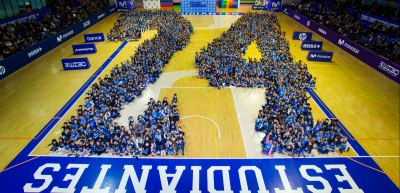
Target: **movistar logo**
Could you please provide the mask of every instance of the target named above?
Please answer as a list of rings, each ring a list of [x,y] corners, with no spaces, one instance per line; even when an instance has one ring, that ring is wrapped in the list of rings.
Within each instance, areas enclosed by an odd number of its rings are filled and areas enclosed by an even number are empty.
[[[280,1],[276,1],[278,2],[272,2],[272,7],[275,8],[279,7],[280,5]]]
[[[311,54],[310,58],[311,57],[312,58],[316,58],[317,55],[315,54]]]
[[[342,45],[346,42],[344,40],[340,39],[339,38],[338,43],[340,45]]]
[[[123,1],[118,3],[120,9],[121,8],[126,8],[127,6],[127,5],[126,1]]]

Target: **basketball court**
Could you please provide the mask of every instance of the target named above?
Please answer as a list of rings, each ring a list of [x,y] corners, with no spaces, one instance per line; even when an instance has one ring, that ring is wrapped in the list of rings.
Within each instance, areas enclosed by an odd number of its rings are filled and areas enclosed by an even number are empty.
[[[312,158],[300,158],[296,159],[279,156],[267,157],[261,153],[260,141],[265,134],[255,132],[254,127],[258,111],[265,102],[264,89],[254,88],[226,88],[218,89],[209,86],[207,80],[198,77],[194,62],[195,54],[229,27],[240,15],[185,16],[191,21],[195,31],[188,45],[181,51],[176,52],[167,65],[163,68],[163,72],[155,84],[149,85],[140,98],[125,106],[121,113],[122,117],[117,120],[118,124],[127,126],[128,116],[136,117],[144,111],[149,97],[161,100],[165,97],[171,98],[176,93],[179,98],[178,108],[182,120],[179,124],[185,132],[185,156],[168,156],[160,158],[141,158],[137,161],[129,157],[114,157],[110,156],[77,158],[49,154],[51,140],[60,136],[63,123],[76,113],[77,106],[82,104],[89,86],[99,77],[103,77],[110,72],[114,65],[129,59],[139,45],[146,39],[153,37],[156,31],[145,31],[140,41],[124,43],[96,43],[98,53],[87,56],[92,64],[89,70],[64,71],[60,62],[61,58],[72,57],[71,45],[83,42],[83,34],[102,32],[106,34],[113,25],[119,13],[112,15],[11,75],[0,81],[0,129],[0,153],[2,160],[0,164],[0,179],[5,183],[13,173],[20,174],[26,167],[32,170],[17,178],[23,182],[4,189],[23,193],[22,185],[29,183],[37,187],[43,185],[43,180],[35,181],[32,174],[45,163],[57,163],[64,159],[66,163],[84,163],[96,165],[97,168],[85,171],[84,176],[95,175],[91,182],[88,177],[83,185],[100,189],[96,179],[101,167],[102,173],[104,164],[120,164],[121,171],[114,173],[119,175],[128,170],[127,163],[135,165],[136,169],[142,167],[142,178],[146,170],[145,165],[161,163],[174,165],[185,164],[185,160],[189,160],[194,165],[206,168],[215,164],[235,165],[254,163],[271,167],[275,163],[284,164],[287,169],[299,170],[298,165],[325,164],[324,172],[319,172],[332,185],[342,181],[332,173],[326,172],[331,167],[342,164],[346,165],[359,188],[364,192],[375,192],[383,184],[389,190],[399,191],[400,121],[399,112],[400,92],[399,85],[316,34],[312,38],[324,42],[324,50],[335,52],[331,63],[307,62],[309,71],[317,78],[317,88],[309,91],[314,118],[323,119],[327,117],[339,119],[351,145],[351,150],[342,154],[317,155]],[[301,42],[290,39],[294,31],[309,31],[282,13],[277,13],[280,24],[290,43],[291,53],[298,59],[306,61],[307,52],[300,50]],[[279,175],[264,176],[268,190],[294,188],[305,181],[290,178],[288,187],[281,172],[283,168],[275,166],[274,170],[279,171]],[[261,58],[254,42],[248,49],[244,58]],[[121,177],[107,177],[109,186],[114,190],[121,186]],[[63,176],[53,176],[52,186],[69,186]],[[227,189],[224,172],[215,176],[224,178],[224,185],[214,185],[216,190]],[[260,184],[250,187],[250,177],[247,182],[251,191],[262,189]],[[69,172],[63,164],[62,168],[53,167],[53,174],[58,171]],[[376,189],[362,189],[369,186],[376,181]],[[340,188],[332,187],[331,192],[342,192]],[[80,192],[83,184],[79,182],[76,192]],[[351,182],[343,188],[351,188],[356,192]],[[148,181],[148,185],[159,183],[160,178],[152,182]],[[181,180],[192,175],[184,173]],[[240,185],[232,183],[232,190],[236,187]],[[196,170],[192,167],[193,177]],[[169,173],[176,171],[168,168]],[[154,174],[151,169],[149,178]],[[308,192],[303,184],[303,191]],[[148,192],[154,189],[147,188]],[[134,186],[136,192],[140,191]],[[43,191],[49,192],[50,188]]]

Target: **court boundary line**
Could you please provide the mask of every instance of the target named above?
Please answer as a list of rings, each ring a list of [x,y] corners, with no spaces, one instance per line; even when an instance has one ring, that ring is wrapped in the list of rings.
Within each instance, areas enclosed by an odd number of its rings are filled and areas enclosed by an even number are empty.
[[[188,115],[190,116],[181,117],[180,120],[182,120],[187,118],[198,117],[206,119],[210,121],[217,127],[219,138],[221,138],[220,128],[219,127],[217,123],[211,119],[207,117],[199,115]]]
[[[248,152],[246,144],[243,133],[242,124],[240,118],[241,120],[241,117],[237,108],[236,101],[233,90],[233,88],[230,88],[233,99],[234,104],[237,116],[239,123],[240,132],[242,137],[244,148],[245,148],[246,158],[249,158]]]

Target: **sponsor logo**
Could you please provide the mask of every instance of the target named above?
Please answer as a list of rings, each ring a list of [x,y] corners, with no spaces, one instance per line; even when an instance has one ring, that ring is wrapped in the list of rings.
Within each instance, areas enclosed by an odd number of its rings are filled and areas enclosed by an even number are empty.
[[[105,16],[104,12],[103,14],[99,15],[98,18],[99,19]]]
[[[91,51],[95,49],[93,48],[78,48],[80,49],[75,49],[75,52],[84,51]]]
[[[328,33],[326,31],[320,28],[319,27],[318,31],[323,34],[326,35]]]
[[[62,35],[59,35],[57,38],[57,42],[60,42],[65,38],[73,34],[74,33],[73,30],[70,31]]]
[[[114,12],[115,10],[115,8],[113,8],[109,10],[111,11],[109,12]]]
[[[332,57],[329,55],[325,55],[311,54],[310,57],[313,58],[320,58],[329,59]]]
[[[121,1],[123,2],[119,2],[118,5],[119,8],[127,8],[127,4],[126,1]]]
[[[64,66],[67,67],[72,68],[85,67],[87,66],[86,62],[68,62],[64,63]]]
[[[307,34],[305,33],[300,33],[299,36],[300,41],[301,40],[305,40],[307,38]]]
[[[391,74],[392,76],[397,77],[399,74],[399,69],[397,69],[388,64],[384,63],[386,62],[381,61],[379,66],[378,67],[383,70]]]
[[[295,14],[294,17],[295,19],[300,20],[300,17],[299,16]]]
[[[288,15],[290,14],[287,12],[287,8],[285,8],[281,11],[283,12]]]
[[[353,52],[357,54],[359,53],[359,50],[356,48],[346,43],[345,40],[339,39],[338,41],[338,45],[344,46],[345,47]]]
[[[89,19],[88,21],[87,21],[83,23],[83,27],[85,28],[91,24]]]
[[[316,49],[322,47],[318,44],[303,44],[303,48],[307,48]]]
[[[272,2],[272,8],[278,8],[280,5],[280,1],[276,1],[278,2]]]
[[[310,21],[307,21],[307,26],[310,26]]]
[[[0,75],[1,75],[5,74],[6,70],[4,66],[0,66]]]
[[[37,48],[34,50],[28,53],[28,57],[31,57],[35,55],[41,51],[43,49],[40,47],[38,48]]]
[[[100,36],[96,36],[94,37],[87,37],[88,42],[89,41],[102,40],[102,37]]]

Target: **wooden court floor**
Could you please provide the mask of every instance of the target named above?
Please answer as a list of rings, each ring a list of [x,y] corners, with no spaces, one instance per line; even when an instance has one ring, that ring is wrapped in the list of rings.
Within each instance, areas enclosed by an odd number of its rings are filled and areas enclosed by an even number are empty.
[[[61,58],[72,57],[71,45],[84,42],[82,33],[8,77],[0,81],[0,129],[0,154],[3,160],[0,164],[0,170],[4,169],[9,162],[22,150],[30,140],[35,140],[35,136],[48,134],[42,143],[31,153],[37,155],[47,155],[49,150],[46,146],[52,139],[57,137],[57,132],[67,117],[73,114],[78,105],[83,101],[82,96],[78,101],[64,117],[59,117],[59,123],[53,128],[48,128],[42,133],[38,133],[41,129],[118,47],[121,43],[97,43],[98,54],[88,56],[92,66],[90,70],[80,71],[63,71],[60,61]],[[325,41],[324,50],[334,52],[334,58],[332,63],[308,63],[309,69],[317,79],[317,88],[315,92],[342,122],[355,138],[371,156],[393,156],[391,157],[374,157],[374,159],[383,170],[399,186],[399,85],[390,80],[341,50],[337,47]],[[229,89],[219,89],[209,88],[206,81],[193,76],[182,76],[167,88],[160,89],[158,99],[176,92],[180,98],[179,110],[183,119],[180,124],[184,129],[190,142],[186,147],[186,157],[246,157],[246,152],[235,105],[246,101],[235,101],[233,92]],[[175,53],[170,62],[162,71],[165,73],[195,70],[194,63],[194,54],[209,43],[229,26],[222,24],[233,22],[238,16],[221,16],[218,20],[212,16],[188,16],[195,28],[195,33],[191,37],[190,43],[183,51]],[[306,29],[282,14],[277,14],[281,25],[291,43],[291,50],[297,59],[305,60],[306,52],[300,50],[300,42],[290,40],[292,32]],[[140,42],[130,42],[121,52],[101,75],[105,75],[113,65],[129,58]],[[111,27],[118,14],[114,14],[89,29],[83,33],[98,32],[107,32]],[[313,102],[314,118],[325,118],[324,114]],[[257,49],[249,48],[247,57],[258,57]],[[141,41],[152,36],[154,32],[150,31],[145,33]],[[314,40],[323,40],[319,35],[314,34]],[[244,117],[246,112],[239,112]],[[254,110],[258,112],[259,106]]]

